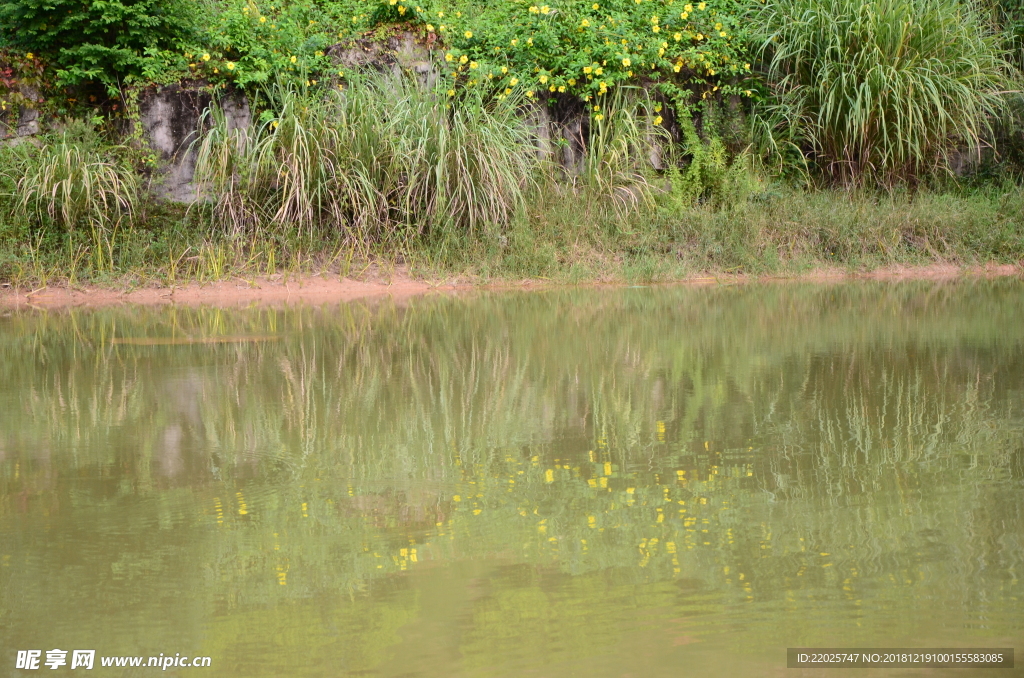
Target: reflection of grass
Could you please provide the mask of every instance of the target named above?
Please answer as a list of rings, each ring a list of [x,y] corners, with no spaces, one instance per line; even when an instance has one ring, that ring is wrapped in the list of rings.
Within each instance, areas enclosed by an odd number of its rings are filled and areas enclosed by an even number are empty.
[[[641,581],[696,577],[740,600],[775,596],[785,589],[825,587],[842,600],[843,580],[897,571],[917,582],[928,553],[963,565],[974,540],[1004,529],[971,508],[992,500],[1009,464],[999,445],[1023,420],[1009,394],[1021,389],[1018,282],[983,282],[946,285],[793,286],[481,296],[474,300],[420,299],[407,309],[384,304],[291,310],[140,309],[13,316],[0,333],[0,383],[4,383],[1,481],[8,497],[31,482],[43,494],[50,474],[93,468],[125,477],[132,492],[158,493],[184,482],[203,500],[201,523],[225,536],[203,547],[228,571],[252,528],[266,543],[259,548],[290,560],[285,596],[302,584],[358,591],[369,581],[441,560],[496,553],[576,574],[613,569]],[[990,554],[1005,569],[1023,558],[1009,547]],[[236,583],[256,596],[256,574],[242,571]],[[326,583],[307,583],[327,561],[335,564]],[[940,547],[913,535],[925,528],[941,532]],[[223,343],[239,336],[273,336],[273,342]],[[935,504],[938,487],[951,488],[951,500]],[[42,440],[52,452],[48,460],[34,456]],[[255,572],[278,565],[260,555]],[[201,337],[213,343],[165,343]],[[731,575],[707,563],[729,563]]]

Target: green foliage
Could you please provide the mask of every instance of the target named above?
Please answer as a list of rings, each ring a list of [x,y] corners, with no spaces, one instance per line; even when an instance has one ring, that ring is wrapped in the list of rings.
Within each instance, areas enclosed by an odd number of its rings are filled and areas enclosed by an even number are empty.
[[[985,21],[972,6],[956,0],[776,0],[768,5],[762,18],[768,78],[776,98],[769,101],[766,116],[776,121],[774,132],[812,154],[826,175],[837,183],[875,182],[888,185],[949,168],[951,154],[962,146],[975,153],[991,132],[991,118],[1001,106],[1011,71]]]
[[[527,188],[533,179],[535,160],[522,150],[530,144],[529,131],[517,113],[517,99],[486,103],[479,92],[466,92],[456,106],[404,78],[368,77],[339,92],[277,84],[265,96],[275,107],[250,129],[228,132],[219,124],[200,143],[196,177],[213,189],[221,222],[237,231],[266,225],[287,226],[310,232],[342,228],[359,240],[388,238],[401,231],[423,232],[437,229],[470,232],[507,225],[523,207]]]
[[[707,93],[719,89],[746,93],[741,84],[750,67],[748,55],[750,44],[747,17],[752,5],[744,0],[715,0],[689,3],[678,0],[575,0],[551,5],[508,1],[476,5],[460,2],[440,3],[416,13],[419,20],[427,23],[426,31],[436,33],[448,48],[445,55],[449,78],[469,85],[480,84],[498,92],[521,85],[526,88],[528,97],[542,97],[563,92],[575,93],[588,101],[623,83],[678,82]]]
[[[331,17],[319,5],[308,0],[280,3],[258,3],[245,0],[227,0],[210,6],[207,20],[196,40],[184,55],[190,60],[189,69],[192,74],[215,82],[229,80],[244,88],[286,79],[303,82],[310,77],[315,80],[330,69],[330,61],[323,52],[340,37],[333,34]]]
[[[148,62],[175,45],[188,34],[194,14],[193,6],[183,0],[89,0],[85,2],[74,0],[5,0],[0,6],[0,42],[5,42],[12,48],[43,55],[57,66],[61,81],[66,84],[77,84],[96,80],[112,87],[127,76],[141,77],[146,69],[153,70]]]

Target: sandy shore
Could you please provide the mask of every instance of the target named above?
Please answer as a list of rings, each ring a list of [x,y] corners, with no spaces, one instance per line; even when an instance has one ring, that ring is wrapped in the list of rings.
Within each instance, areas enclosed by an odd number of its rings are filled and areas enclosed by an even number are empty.
[[[398,271],[386,281],[365,281],[317,275],[285,279],[279,277],[228,280],[210,283],[192,283],[167,287],[150,286],[131,289],[96,286],[56,286],[30,290],[0,286],[0,307],[39,307],[50,308],[133,304],[137,305],[244,306],[255,304],[324,304],[378,297],[399,300],[426,294],[449,294],[482,289],[529,289],[555,286],[551,282],[542,280],[490,283],[427,281],[413,278],[403,271]],[[738,284],[754,282],[785,281],[833,282],[847,280],[949,280],[966,277],[1024,276],[1024,268],[1016,265],[992,265],[970,268],[941,264],[924,266],[900,266],[853,273],[843,269],[818,269],[795,276],[763,276],[702,274],[663,284]],[[615,287],[616,283],[594,283]]]

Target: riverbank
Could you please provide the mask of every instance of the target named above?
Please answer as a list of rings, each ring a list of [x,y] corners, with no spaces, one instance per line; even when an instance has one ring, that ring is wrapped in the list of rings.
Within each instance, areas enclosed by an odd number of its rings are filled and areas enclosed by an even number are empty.
[[[256,305],[326,304],[380,298],[402,301],[429,294],[454,294],[486,290],[523,290],[571,286],[625,286],[627,282],[561,283],[545,279],[529,279],[517,281],[491,281],[465,278],[427,279],[414,277],[403,267],[385,274],[377,269],[364,279],[340,278],[329,274],[240,278],[207,283],[195,282],[172,286],[154,285],[142,287],[88,286],[50,286],[29,290],[7,286],[0,289],[0,308],[12,309],[29,308],[57,309],[72,307],[99,307],[119,305],[170,305],[226,307]],[[728,285],[773,282],[806,282],[829,283],[863,280],[890,281],[915,280],[951,281],[960,279],[1024,276],[1024,266],[1008,264],[963,267],[946,264],[931,264],[916,266],[892,266],[863,271],[854,271],[837,268],[820,268],[793,275],[698,274],[661,282],[657,285]]]

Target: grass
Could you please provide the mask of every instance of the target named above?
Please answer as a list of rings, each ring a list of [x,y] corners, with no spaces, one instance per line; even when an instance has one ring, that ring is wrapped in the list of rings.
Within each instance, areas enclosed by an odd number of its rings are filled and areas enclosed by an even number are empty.
[[[767,5],[759,20],[763,28],[768,82],[775,98],[769,101],[765,118],[775,119],[776,133],[815,156],[826,175],[840,184],[871,183],[888,185],[916,179],[938,170],[948,172],[953,154],[962,150],[975,155],[991,136],[990,123],[1004,107],[1004,95],[1015,89],[1013,68],[1004,58],[998,39],[973,5],[956,0],[778,0]]]
[[[23,287],[86,282],[130,286],[286,275],[357,276],[368,269],[393,270],[400,265],[425,278],[548,279],[566,282],[671,280],[704,273],[791,274],[823,267],[862,269],[897,264],[1018,262],[1024,258],[1024,195],[1016,185],[892,192],[799,189],[785,184],[766,184],[749,155],[727,151],[705,115],[703,138],[687,117],[678,145],[649,122],[654,104],[627,88],[613,91],[581,131],[591,152],[574,168],[553,167],[539,155],[519,96],[487,101],[469,92],[453,97],[423,89],[402,78],[374,77],[354,83],[324,100],[301,88],[277,85],[265,91],[270,110],[249,128],[228,130],[216,108],[210,111],[209,131],[197,143],[197,183],[208,199],[187,207],[151,201],[126,152],[79,126],[35,145],[0,148],[0,281]],[[653,152],[660,152],[666,171],[650,170]]]

